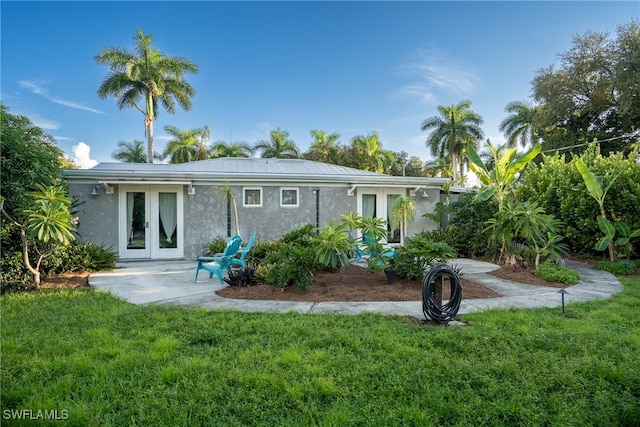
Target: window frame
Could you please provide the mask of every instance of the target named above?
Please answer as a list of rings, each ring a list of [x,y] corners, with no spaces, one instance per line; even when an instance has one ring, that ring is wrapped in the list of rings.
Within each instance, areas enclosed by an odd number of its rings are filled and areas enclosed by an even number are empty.
[[[280,207],[287,208],[295,208],[299,207],[300,203],[300,192],[298,187],[281,187],[280,190]],[[284,204],[283,201],[283,195],[284,191],[295,191],[296,196],[295,199],[296,203],[294,204]]]
[[[263,188],[261,187],[243,187],[243,193],[242,191],[243,199],[243,207],[255,208],[262,207],[263,205]],[[247,204],[247,196],[246,192],[249,190],[250,191],[259,191],[259,203],[257,203]]]

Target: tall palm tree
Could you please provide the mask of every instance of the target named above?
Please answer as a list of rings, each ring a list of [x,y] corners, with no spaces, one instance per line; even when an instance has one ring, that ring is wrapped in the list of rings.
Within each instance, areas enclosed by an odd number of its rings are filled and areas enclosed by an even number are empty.
[[[164,129],[172,138],[167,145],[163,153],[163,158],[169,158],[169,163],[184,163],[197,160],[197,155],[201,148],[204,134],[208,133],[208,125],[203,128],[197,128],[189,130],[185,129],[180,129],[174,126],[165,126]],[[207,151],[206,145],[204,150]]]
[[[111,71],[101,84],[98,90],[98,96],[103,99],[109,96],[117,97],[117,105],[119,109],[134,107],[144,115],[144,122],[147,139],[147,162],[153,162],[154,153],[153,140],[153,123],[159,112],[160,103],[169,114],[174,114],[176,109],[176,101],[184,110],[189,111],[192,105],[191,99],[195,94],[195,89],[183,79],[186,72],[197,73],[197,66],[184,58],[173,56],[169,57],[151,46],[152,38],[151,34],[145,36],[138,26],[134,39],[136,41],[134,52],[118,47],[107,47],[95,57],[96,63],[108,65]]]
[[[289,133],[278,128],[270,131],[270,141],[261,140],[254,145],[254,150],[261,150],[261,158],[299,158],[299,150],[294,141],[289,138]]]
[[[193,159],[197,161],[202,160],[206,160],[210,158],[210,152],[207,143],[211,136],[211,131],[209,125],[205,125],[204,127],[196,130],[199,131],[199,142]]]
[[[313,139],[309,149],[302,157],[306,159],[334,164],[339,164],[339,156],[340,148],[337,141],[340,139],[340,134],[335,132],[330,134],[325,131],[315,129],[309,132]]]
[[[449,159],[445,157],[440,157],[425,162],[423,168],[425,176],[432,177],[448,178],[452,178],[452,166]]]
[[[243,141],[236,142],[232,143],[228,143],[224,141],[220,141],[212,145],[210,152],[212,158],[231,157],[252,157],[254,152],[253,147],[249,144]]]
[[[145,150],[144,142],[139,140],[134,140],[133,142],[120,141],[118,144],[119,149],[113,152],[111,156],[115,160],[125,163],[146,163],[147,161]]]
[[[483,122],[482,117],[470,109],[472,103],[465,99],[456,105],[446,106],[437,106],[440,116],[433,116],[424,120],[421,126],[422,131],[432,130],[426,142],[435,158],[448,157],[451,161],[453,172],[453,180],[456,185],[464,176],[462,157],[468,144],[473,144],[484,136],[480,126]],[[458,164],[460,164],[460,179],[458,175]]]
[[[518,141],[523,149],[528,144],[534,145],[540,142],[541,138],[541,130],[538,123],[539,123],[541,111],[541,106],[533,106],[527,102],[519,101],[515,101],[510,103],[506,106],[505,111],[511,114],[502,121],[499,126],[499,130],[504,133],[507,138],[507,148],[515,148]]]
[[[361,169],[369,171],[374,171],[379,173],[383,173],[387,167],[393,163],[394,159],[392,151],[384,150],[377,131],[371,131],[367,136],[359,135],[353,138],[351,142],[352,147],[356,149],[362,158],[362,162]]]

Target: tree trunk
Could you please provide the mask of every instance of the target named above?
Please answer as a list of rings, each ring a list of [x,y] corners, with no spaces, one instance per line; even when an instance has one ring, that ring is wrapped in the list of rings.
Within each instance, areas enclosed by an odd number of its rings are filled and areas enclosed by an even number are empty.
[[[611,239],[608,244],[608,250],[610,258],[610,261],[615,261],[616,257],[613,243],[613,239]],[[600,211],[601,215],[605,220],[607,219],[606,212],[605,212],[603,204],[600,204]]]
[[[38,269],[32,267],[30,262],[28,248],[28,241],[24,227],[25,226],[20,227],[21,236],[21,240],[23,251],[23,258],[25,266],[28,270],[33,276],[33,279],[37,287],[39,288],[41,281],[40,273]]]
[[[458,179],[457,160],[457,156],[454,154],[452,154],[452,173],[453,185],[456,186],[458,185]]]
[[[147,133],[147,163],[153,163],[154,159],[153,133],[153,119],[148,114],[145,118],[145,122]]]

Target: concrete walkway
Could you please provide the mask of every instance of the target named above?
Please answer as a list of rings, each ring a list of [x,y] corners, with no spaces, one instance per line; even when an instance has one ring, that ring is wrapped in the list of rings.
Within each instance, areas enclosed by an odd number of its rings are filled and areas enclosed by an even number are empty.
[[[92,287],[115,295],[135,304],[167,304],[186,307],[203,307],[209,309],[233,309],[248,312],[286,312],[356,314],[364,312],[373,312],[390,315],[402,315],[424,318],[421,301],[383,302],[321,302],[263,301],[231,299],[218,296],[214,293],[228,285],[221,285],[216,277],[211,279],[202,270],[197,283],[193,283],[196,261],[137,261],[119,263],[114,271],[93,273],[88,281]],[[463,299],[458,314],[464,314],[494,308],[515,308],[558,307],[562,304],[559,289],[518,283],[497,278],[485,273],[500,267],[490,263],[465,259],[456,259],[449,264],[461,268],[465,278],[494,290],[504,296],[499,298],[477,299]],[[621,291],[623,287],[613,274],[598,270],[584,263],[567,261],[567,266],[578,270],[582,279],[579,284],[566,288],[565,304],[609,297]]]

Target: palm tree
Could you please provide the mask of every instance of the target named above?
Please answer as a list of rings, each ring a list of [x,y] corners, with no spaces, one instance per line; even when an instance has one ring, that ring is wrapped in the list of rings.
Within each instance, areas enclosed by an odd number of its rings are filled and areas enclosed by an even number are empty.
[[[131,144],[131,142],[122,141],[118,142],[119,149],[113,152],[111,156],[115,160],[125,163],[145,163],[147,162],[144,145],[143,141],[138,140],[134,140]]]
[[[210,152],[207,143],[211,136],[211,131],[209,125],[205,125],[204,127],[196,130],[199,130],[199,143],[194,156],[194,160],[198,161],[201,160],[206,160],[210,158]]]
[[[445,157],[439,157],[439,158],[430,160],[424,163],[423,168],[425,176],[432,177],[448,178],[452,178],[452,171],[451,164],[449,159]]]
[[[253,147],[249,144],[243,141],[231,143],[227,143],[223,141],[219,141],[213,145],[210,151],[212,158],[231,157],[252,157],[254,152]]]
[[[338,156],[340,149],[338,142],[340,138],[340,134],[335,132],[330,134],[325,131],[315,129],[310,131],[313,141],[308,151],[302,155],[304,159],[318,161],[327,163],[338,164],[339,161]]]
[[[138,26],[135,37],[135,50],[132,52],[119,47],[107,47],[95,57],[96,63],[109,65],[111,71],[98,89],[98,95],[102,100],[108,96],[113,96],[117,98],[117,105],[119,109],[134,107],[144,115],[144,122],[147,139],[147,162],[153,162],[154,153],[153,140],[153,123],[159,111],[160,103],[169,114],[174,114],[176,101],[184,110],[189,111],[192,105],[191,98],[195,95],[195,91],[191,85],[184,80],[184,74],[188,72],[196,73],[198,69],[196,65],[184,58],[175,56],[169,57],[151,46],[152,34],[145,36]],[[140,104],[141,99],[145,105]]]
[[[362,162],[361,169],[369,171],[374,171],[379,173],[383,173],[387,167],[391,165],[394,161],[393,152],[386,150],[384,150],[377,131],[372,131],[366,136],[358,135],[352,139],[351,144],[362,158]]]
[[[203,140],[203,136],[207,131],[208,125],[203,128],[198,128],[190,130],[182,129],[172,126],[165,126],[164,130],[173,137],[167,145],[163,153],[163,158],[169,158],[169,163],[183,163],[195,161]]]
[[[453,180],[456,185],[459,181],[457,168],[460,163],[460,177],[464,176],[463,164],[461,160],[468,144],[473,144],[484,136],[480,126],[483,122],[483,118],[471,110],[471,102],[465,99],[456,105],[436,107],[441,116],[433,116],[424,120],[421,126],[422,131],[433,129],[425,143],[430,149],[433,156],[437,158],[448,157],[451,161],[453,172]]]
[[[289,138],[289,133],[278,128],[269,132],[270,136],[270,141],[261,140],[254,145],[254,150],[262,150],[261,157],[264,158],[299,158],[299,150],[294,141]]]
[[[508,148],[514,148],[519,141],[522,148],[529,144],[534,145],[540,142],[541,136],[541,130],[538,125],[541,112],[541,106],[531,106],[528,102],[515,101],[508,104],[504,110],[512,114],[508,116],[500,123],[499,130],[504,133],[507,138],[507,144]]]

